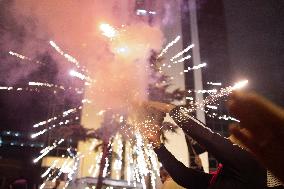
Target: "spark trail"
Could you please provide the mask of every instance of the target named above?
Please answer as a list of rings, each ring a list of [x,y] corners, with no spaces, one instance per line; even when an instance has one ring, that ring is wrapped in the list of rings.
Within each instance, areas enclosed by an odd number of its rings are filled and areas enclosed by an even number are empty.
[[[65,117],[69,115],[70,114],[71,114],[75,113],[78,109],[82,109],[82,106],[77,107],[79,108],[74,108],[67,110],[63,112],[62,113],[62,114],[51,118],[45,121],[42,121],[37,123],[32,126],[35,128],[36,128],[40,126],[42,126],[46,124],[56,120],[60,117]]]
[[[20,59],[30,61],[28,62],[39,64],[45,64],[39,61],[34,61],[29,57],[23,55],[12,51],[9,51],[9,54],[12,56],[14,56]]]
[[[88,70],[87,70],[83,67],[80,65],[79,61],[75,59],[75,58],[70,55],[66,53],[53,41],[49,41],[49,43],[57,52],[63,56],[64,56],[67,61],[72,63],[79,69],[84,72],[88,72]]]
[[[40,154],[41,152],[41,155],[34,159],[33,162],[34,163],[36,163],[45,156],[51,151],[54,149],[64,141],[64,139],[60,139],[58,142],[56,141],[51,145],[53,146],[49,146],[47,147],[42,150],[41,150]]]
[[[169,60],[172,61],[177,58],[181,56],[182,55],[187,52],[194,47],[194,44],[192,44],[190,45],[183,50],[178,53]]]
[[[158,58],[162,57],[166,52],[167,54],[168,49],[178,42],[179,41],[181,37],[179,36],[177,36],[174,40],[166,45],[166,46],[157,57]]]
[[[196,70],[207,66],[207,64],[205,63],[203,63],[192,67],[188,67],[185,71],[184,69],[184,72],[189,72],[191,70]]]
[[[191,58],[191,55],[188,55],[178,60],[173,62],[174,64],[184,62],[186,60],[187,60]]]

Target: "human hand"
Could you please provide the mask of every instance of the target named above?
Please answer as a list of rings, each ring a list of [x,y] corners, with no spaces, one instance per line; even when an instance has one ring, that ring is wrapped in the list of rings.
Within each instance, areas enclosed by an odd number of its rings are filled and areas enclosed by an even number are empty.
[[[284,167],[283,158],[284,160],[284,110],[266,99],[254,93],[234,92],[236,93],[232,94],[230,100],[228,104],[230,113],[241,121],[239,122],[241,123],[232,125],[230,130],[234,136],[238,140],[253,153],[254,153],[259,160],[278,177],[284,179],[284,174],[281,167]]]
[[[164,118],[168,112],[175,107],[174,105],[153,101],[146,101],[148,102],[136,103],[137,110],[138,108],[139,110],[139,114],[140,114],[139,118],[141,126],[140,125],[139,129],[145,138],[146,137],[153,146],[156,147],[160,146],[161,142],[160,138],[161,134],[161,126],[164,119]]]

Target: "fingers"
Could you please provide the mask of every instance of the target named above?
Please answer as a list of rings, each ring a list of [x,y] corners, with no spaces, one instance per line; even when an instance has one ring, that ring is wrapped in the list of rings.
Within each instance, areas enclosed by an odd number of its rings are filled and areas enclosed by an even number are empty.
[[[229,110],[231,114],[240,120],[242,124],[241,126],[245,127],[250,130],[257,130],[255,129],[261,130],[265,132],[271,132],[271,128],[280,128],[281,123],[283,129],[284,111],[282,108],[278,107],[271,102],[264,98],[254,93],[234,92],[230,97],[228,104]]]

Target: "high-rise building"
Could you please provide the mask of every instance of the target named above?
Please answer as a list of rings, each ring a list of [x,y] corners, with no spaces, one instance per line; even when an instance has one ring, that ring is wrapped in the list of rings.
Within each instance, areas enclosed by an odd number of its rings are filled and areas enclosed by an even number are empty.
[[[188,43],[195,43],[195,53],[193,50],[193,58],[189,60],[185,61],[185,67],[190,67],[202,63],[207,63],[207,67],[201,70],[197,73],[193,71],[185,73],[186,89],[191,91],[204,89],[205,90],[220,89],[220,88],[228,85],[230,73],[230,61],[227,48],[227,38],[226,27],[223,3],[221,0],[205,1],[197,1],[183,0],[182,23],[184,43],[184,49]],[[217,110],[212,110],[205,107],[209,112],[205,114],[202,110],[198,114],[204,114],[200,117],[197,113],[197,118],[205,122],[207,126],[226,137],[227,135],[228,122],[217,118],[227,113],[223,103],[221,100]],[[214,170],[217,166],[216,161],[209,153],[209,168]],[[208,95],[205,93],[203,98],[197,97],[199,96],[193,94],[189,94],[190,97],[199,101]],[[214,118],[209,117],[213,112],[218,114],[218,116]],[[222,85],[212,85],[209,83],[219,83]],[[198,44],[196,47],[196,40]]]

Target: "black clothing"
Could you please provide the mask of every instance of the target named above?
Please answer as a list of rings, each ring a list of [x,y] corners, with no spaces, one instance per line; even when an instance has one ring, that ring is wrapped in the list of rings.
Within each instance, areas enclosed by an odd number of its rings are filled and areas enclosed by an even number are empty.
[[[223,166],[214,183],[210,185],[212,175],[194,170],[185,166],[174,157],[164,146],[154,149],[163,165],[175,181],[182,186],[191,189],[262,189],[266,188],[266,169],[260,166],[259,164],[250,153],[233,144],[228,140],[218,134],[213,132],[198,120],[191,117],[185,112],[183,111],[182,107],[177,107],[170,112],[170,115],[178,125],[178,126],[182,128],[186,135],[189,135],[201,145],[219,161]]]

